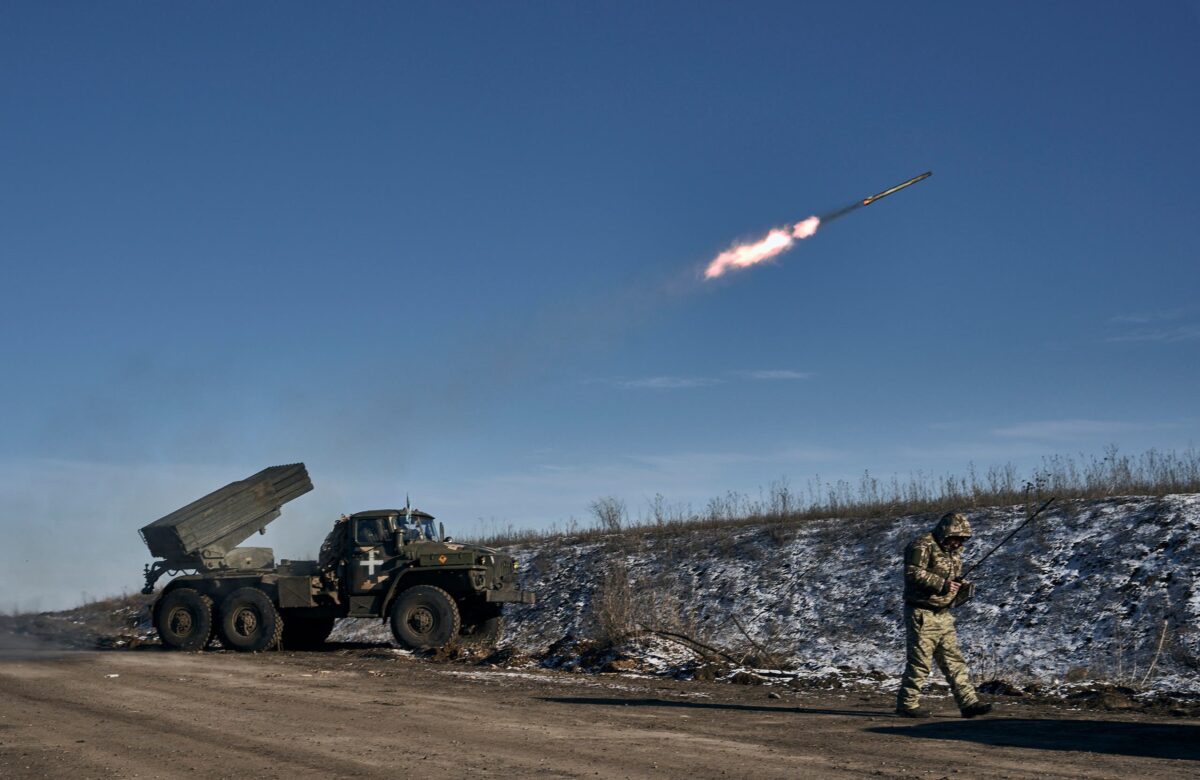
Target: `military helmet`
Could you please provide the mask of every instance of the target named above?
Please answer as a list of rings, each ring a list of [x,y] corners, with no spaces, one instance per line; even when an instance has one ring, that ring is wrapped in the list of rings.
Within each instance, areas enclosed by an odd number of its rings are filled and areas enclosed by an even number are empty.
[[[950,537],[956,537],[966,539],[972,536],[971,528],[967,517],[960,512],[952,511],[942,516],[934,531],[934,535],[940,541]]]

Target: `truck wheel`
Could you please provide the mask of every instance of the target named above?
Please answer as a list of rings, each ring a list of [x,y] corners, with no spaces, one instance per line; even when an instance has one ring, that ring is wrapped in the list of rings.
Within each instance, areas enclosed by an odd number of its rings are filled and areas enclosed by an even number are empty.
[[[497,645],[503,637],[503,627],[502,606],[498,604],[489,604],[475,607],[464,613],[462,631],[460,640],[465,644],[487,647]]]
[[[402,592],[393,604],[390,617],[390,625],[396,641],[403,647],[414,650],[433,649],[440,648],[450,643],[459,633],[461,624],[458,609],[452,597],[443,589],[429,585],[418,585]]]
[[[263,591],[253,587],[243,587],[228,595],[221,603],[218,630],[222,644],[227,648],[244,652],[258,652],[278,645],[283,631],[283,621],[271,600]]]
[[[213,627],[212,602],[210,598],[191,588],[176,588],[163,595],[155,608],[154,623],[163,645],[169,648],[190,651],[201,651],[208,643]]]
[[[318,648],[323,645],[331,632],[335,622],[335,617],[308,617],[295,614],[294,610],[284,612],[284,620],[282,638],[282,647],[287,650],[308,649]]]

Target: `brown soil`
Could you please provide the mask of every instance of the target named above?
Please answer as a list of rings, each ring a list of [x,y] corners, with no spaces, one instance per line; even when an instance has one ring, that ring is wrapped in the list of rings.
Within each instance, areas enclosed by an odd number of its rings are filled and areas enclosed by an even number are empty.
[[[604,675],[509,671],[414,659],[383,648],[352,647],[312,653],[174,653],[151,649],[117,652],[62,652],[12,647],[0,652],[0,777],[279,777],[684,777],[691,778],[982,777],[1141,778],[1194,777],[1200,772],[1200,719],[1070,710],[1035,702],[1001,701],[994,717],[963,721],[947,699],[929,702],[940,716],[924,722],[897,719],[886,694],[824,693]]]

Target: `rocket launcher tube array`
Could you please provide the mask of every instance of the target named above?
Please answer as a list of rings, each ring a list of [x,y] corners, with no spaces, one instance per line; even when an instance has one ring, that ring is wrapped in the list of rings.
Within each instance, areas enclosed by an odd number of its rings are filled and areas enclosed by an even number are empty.
[[[143,527],[139,532],[152,555],[185,568],[201,567],[208,558],[220,558],[278,517],[282,505],[314,489],[304,463],[267,468],[243,480],[231,483]]]

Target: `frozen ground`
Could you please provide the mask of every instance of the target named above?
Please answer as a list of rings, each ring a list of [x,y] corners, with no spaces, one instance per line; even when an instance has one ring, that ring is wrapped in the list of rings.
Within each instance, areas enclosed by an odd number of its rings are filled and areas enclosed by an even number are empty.
[[[550,665],[572,667],[571,653],[546,652],[551,646],[594,635],[595,605],[612,597],[614,575],[625,562],[630,588],[624,605],[633,622],[683,633],[717,647],[768,650],[808,677],[837,676],[894,686],[903,662],[901,551],[909,539],[931,527],[936,517],[912,516],[888,520],[831,520],[627,537],[578,543],[562,542],[517,549],[525,586],[537,592],[539,604],[510,609],[506,642],[514,651],[542,657]],[[960,637],[978,679],[996,678],[1046,688],[1098,680],[1153,692],[1200,693],[1200,595],[1195,582],[1200,521],[1200,495],[1174,495],[1159,498],[1129,497],[1057,504],[994,556],[974,576],[980,590],[974,601],[957,610]],[[968,565],[1024,520],[1023,506],[969,511],[976,535],[965,556]],[[622,649],[639,657],[635,669],[674,674],[696,658],[682,647],[654,639]],[[344,621],[334,636],[343,639],[388,638],[379,622]]]

